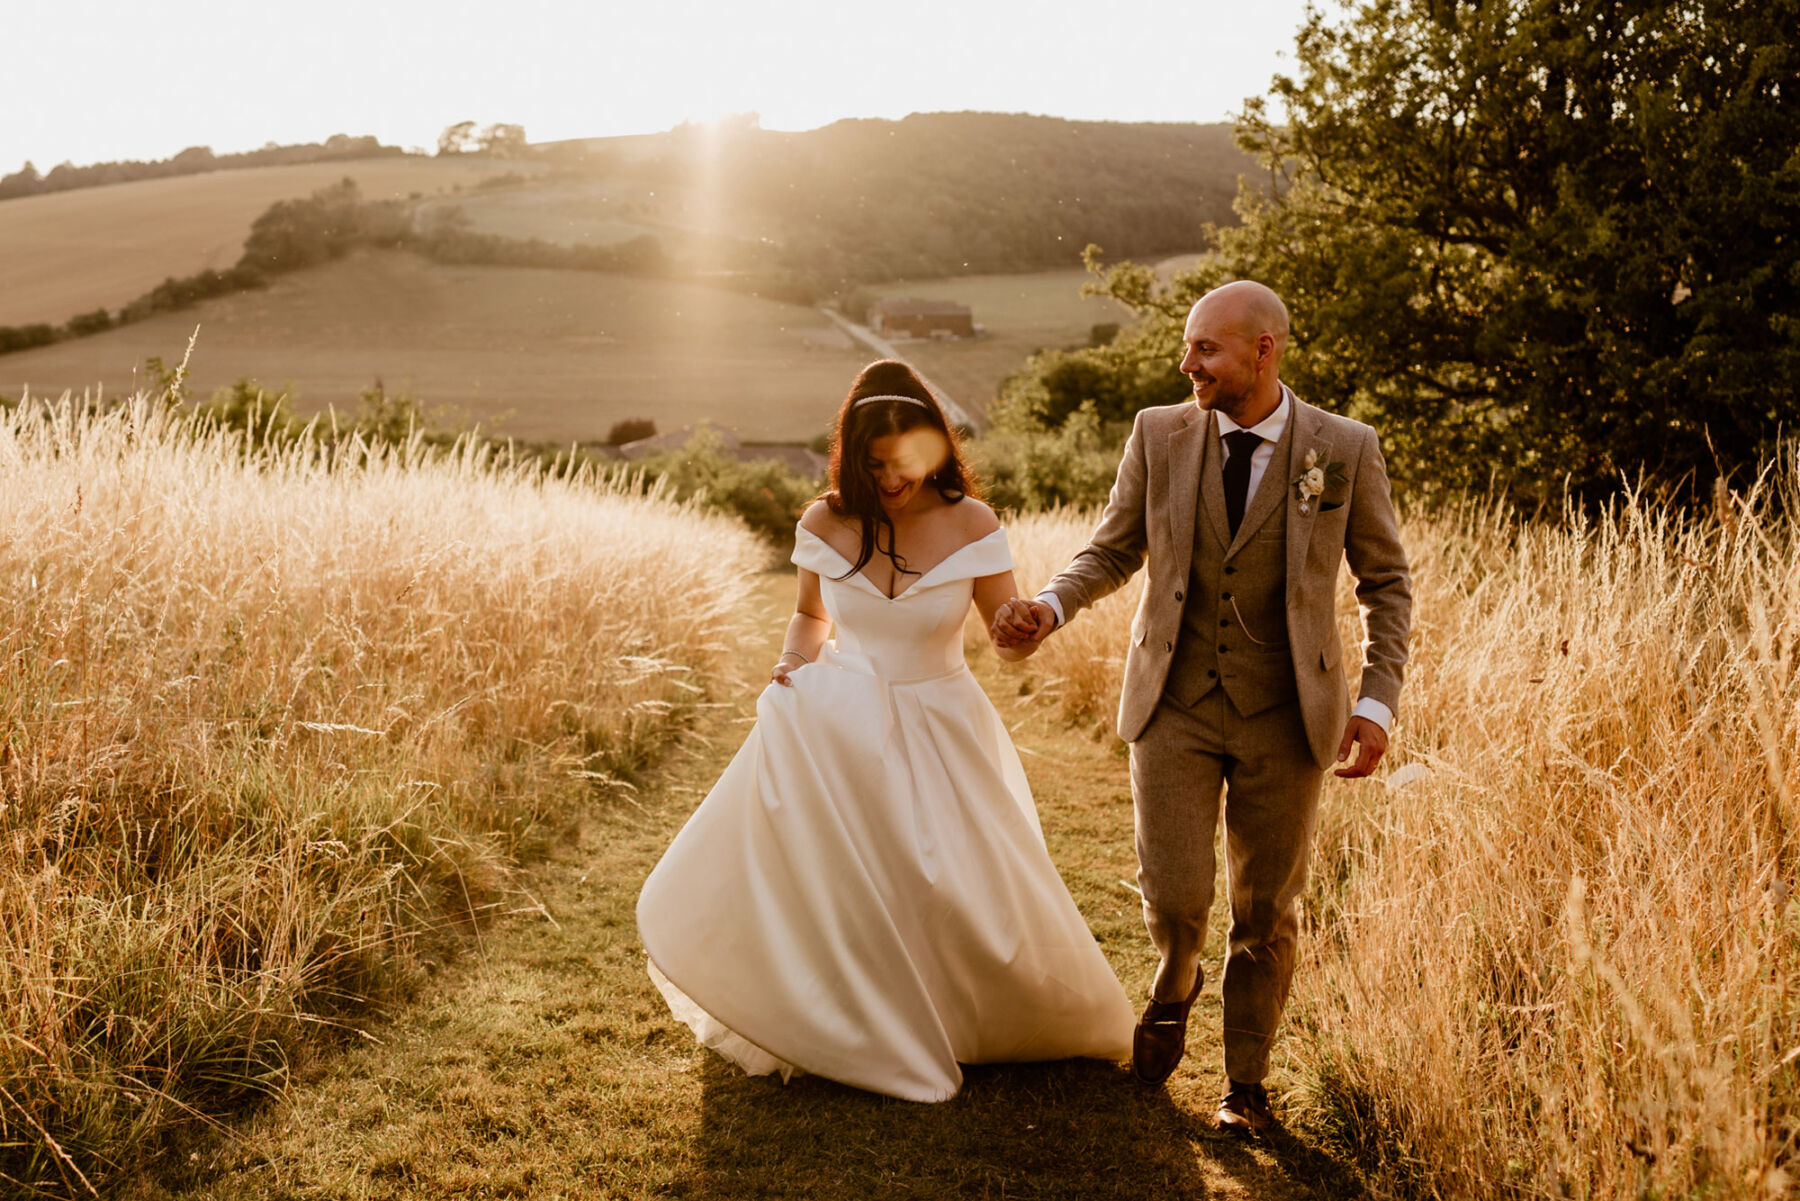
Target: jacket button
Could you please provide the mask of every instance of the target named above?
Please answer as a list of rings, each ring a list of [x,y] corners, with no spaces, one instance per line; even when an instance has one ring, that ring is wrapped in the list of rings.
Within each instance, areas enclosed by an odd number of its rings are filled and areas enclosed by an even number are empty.
[[[1223,618],[1219,621],[1220,628],[1224,628],[1228,627],[1230,623],[1229,619]]]
[[[1207,678],[1212,679],[1217,678],[1217,669],[1208,669],[1207,674]]]
[[[1221,600],[1228,601],[1232,600],[1232,592],[1226,591],[1221,593]]]
[[[1220,654],[1228,653],[1229,649],[1228,645],[1224,644],[1220,644],[1218,648]]]
[[[1236,570],[1234,566],[1229,566],[1229,565],[1224,568],[1224,574],[1230,575],[1235,574]]]
[[[1165,641],[1165,652],[1172,652],[1173,646],[1172,641]]]
[[[1176,590],[1174,594],[1174,599],[1179,602],[1184,600],[1184,593],[1180,590]]]

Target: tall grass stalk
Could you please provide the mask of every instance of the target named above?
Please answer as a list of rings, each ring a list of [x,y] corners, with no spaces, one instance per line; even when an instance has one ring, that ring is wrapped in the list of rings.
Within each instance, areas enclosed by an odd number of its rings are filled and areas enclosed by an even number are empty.
[[[1308,1084],[1294,1114],[1331,1134],[1385,1194],[1452,1197],[1782,1196],[1800,1188],[1800,899],[1795,898],[1800,791],[1800,460],[1790,459],[1745,498],[1720,493],[1711,512],[1682,516],[1640,497],[1599,516],[1540,525],[1488,504],[1406,521],[1416,595],[1411,667],[1388,770],[1416,764],[1411,784],[1328,787],[1306,905],[1311,926],[1281,1053]],[[1082,616],[1030,662],[1041,687],[1072,716],[1111,720],[1134,596]],[[1022,586],[1035,588],[1084,542],[1091,518],[1053,513],[1012,525]],[[1340,607],[1348,645],[1357,646],[1354,602],[1345,587]]]
[[[588,476],[547,477],[467,443],[448,452],[306,439],[279,450],[172,417],[161,401],[144,396],[111,410],[27,401],[0,415],[0,1191],[86,1196],[163,1143],[162,1135],[281,1088],[308,1035],[403,987],[419,968],[423,935],[508,901],[518,853],[562,829],[583,802],[629,797],[627,776],[698,702],[726,661],[739,582],[766,554],[740,525]]]

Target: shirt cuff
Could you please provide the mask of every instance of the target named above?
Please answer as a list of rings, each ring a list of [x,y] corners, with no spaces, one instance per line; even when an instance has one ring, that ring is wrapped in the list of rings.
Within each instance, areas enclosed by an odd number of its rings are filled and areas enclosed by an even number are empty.
[[[1065,617],[1060,599],[1052,592],[1046,591],[1038,594],[1035,599],[1049,606],[1052,610],[1056,618],[1056,628],[1060,628],[1065,622]]]
[[[1385,703],[1372,697],[1363,697],[1356,702],[1352,712],[1352,717],[1365,717],[1381,727],[1384,734],[1390,733],[1394,713]]]

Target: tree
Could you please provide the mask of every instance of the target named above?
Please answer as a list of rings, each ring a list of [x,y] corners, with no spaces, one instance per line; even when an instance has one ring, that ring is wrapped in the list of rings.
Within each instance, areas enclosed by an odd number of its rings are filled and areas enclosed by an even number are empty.
[[[510,159],[523,158],[527,153],[526,131],[522,125],[498,123],[487,126],[479,135],[478,144],[482,152],[496,158]]]
[[[19,171],[0,179],[0,199],[34,194],[41,189],[42,177],[33,163],[27,160]]]
[[[438,140],[438,154],[442,156],[472,153],[476,146],[476,123],[472,121],[463,121],[444,128]]]
[[[1134,303],[1162,354],[1177,353],[1180,313],[1191,298],[1226,278],[1259,278],[1283,293],[1296,321],[1286,373],[1303,395],[1379,423],[1397,475],[1417,485],[1481,484],[1497,469],[1525,496],[1554,496],[1565,479],[1593,495],[1642,470],[1668,481],[1707,482],[1717,466],[1743,474],[1770,455],[1800,396],[1800,237],[1800,0],[1370,0],[1335,24],[1315,10],[1297,38],[1295,75],[1274,81],[1285,124],[1260,100],[1248,103],[1238,134],[1268,170],[1272,187],[1240,192],[1241,227],[1220,231],[1218,252],[1160,295],[1132,270],[1111,272],[1101,289]]]

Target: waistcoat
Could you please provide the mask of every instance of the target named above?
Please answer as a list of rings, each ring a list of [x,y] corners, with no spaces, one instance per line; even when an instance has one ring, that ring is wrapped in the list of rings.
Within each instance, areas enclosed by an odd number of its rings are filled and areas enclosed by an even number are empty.
[[[1279,505],[1262,512],[1260,523],[1231,550],[1204,513],[1196,513],[1192,563],[1178,640],[1164,694],[1187,707],[1221,686],[1239,713],[1247,717],[1298,697],[1287,631],[1286,598],[1286,496]],[[1288,429],[1267,467],[1256,496],[1247,503],[1246,524],[1257,521],[1261,493],[1270,487],[1284,491],[1294,422],[1290,416]],[[1202,471],[1218,475],[1225,455],[1215,426],[1210,435],[1209,458]]]

